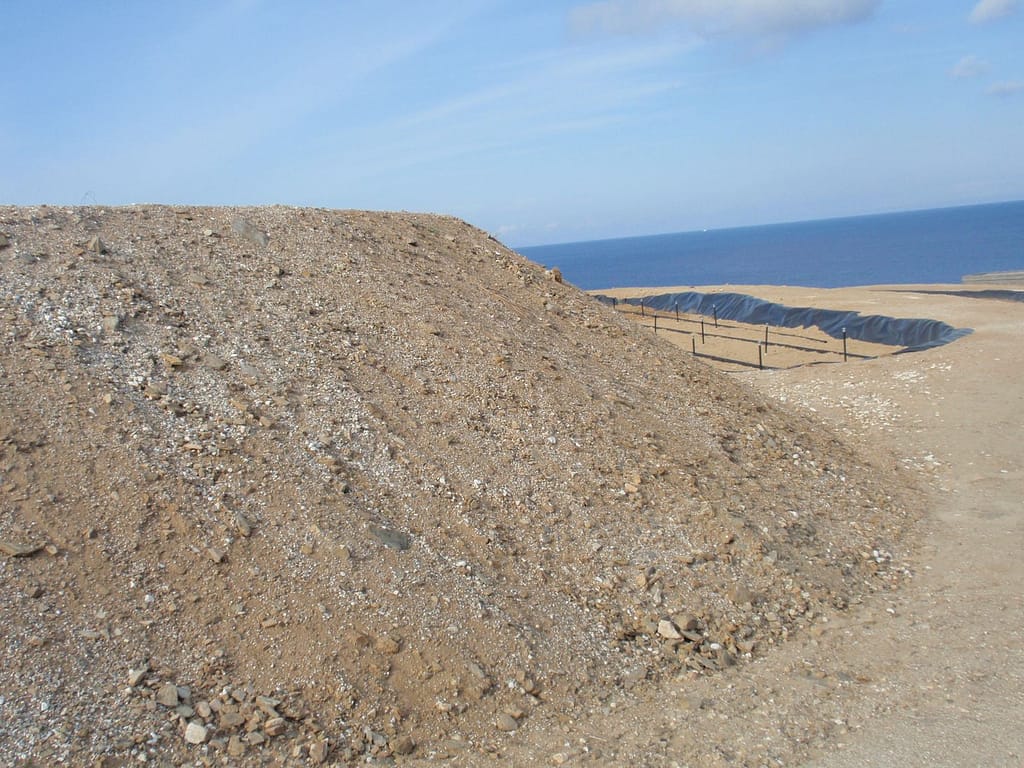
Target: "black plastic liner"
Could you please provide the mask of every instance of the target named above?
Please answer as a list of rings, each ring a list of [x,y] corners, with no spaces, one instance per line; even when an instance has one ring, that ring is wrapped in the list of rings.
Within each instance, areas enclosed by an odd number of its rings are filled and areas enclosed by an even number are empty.
[[[816,327],[833,338],[843,338],[844,329],[848,338],[862,341],[902,347],[901,352],[918,351],[944,345],[971,333],[972,329],[958,329],[940,321],[928,319],[904,319],[878,315],[862,315],[858,312],[833,310],[805,307],[791,307],[766,301],[749,295],[736,293],[718,293],[682,292],[624,299],[625,303],[667,312],[679,311],[691,314],[698,314],[751,324],[790,328],[805,327]],[[596,298],[611,305],[615,300],[602,295]]]

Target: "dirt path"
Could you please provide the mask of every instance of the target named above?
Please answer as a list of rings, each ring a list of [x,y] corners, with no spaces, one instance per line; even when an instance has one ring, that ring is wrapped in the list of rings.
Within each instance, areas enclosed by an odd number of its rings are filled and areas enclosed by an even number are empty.
[[[844,637],[835,650],[855,666],[886,673],[891,704],[867,722],[842,750],[834,744],[812,764],[831,767],[897,764],[908,766],[1022,765],[1024,758],[1024,474],[1020,441],[1024,433],[1024,348],[1024,304],[940,294],[872,293],[893,314],[934,318],[976,329],[973,335],[944,348],[850,366],[789,371],[748,379],[778,395],[814,408],[870,442],[886,446],[928,479],[929,517],[916,577],[892,602],[892,619]],[[844,298],[857,299],[857,291],[849,291]]]

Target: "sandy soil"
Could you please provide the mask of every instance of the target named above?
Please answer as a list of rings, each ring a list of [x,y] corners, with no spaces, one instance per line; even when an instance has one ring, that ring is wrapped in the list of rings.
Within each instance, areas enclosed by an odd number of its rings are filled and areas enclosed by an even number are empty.
[[[0,764],[311,765],[400,761],[473,765],[516,758],[634,765],[668,759],[704,765],[724,748],[750,766],[790,759],[832,729],[798,688],[765,685],[770,743],[748,743],[717,712],[749,709],[753,693],[729,682],[740,667],[759,668],[802,635],[814,638],[872,596],[898,590],[908,569],[908,532],[919,513],[902,489],[900,467],[851,449],[819,421],[709,367],[462,222],[440,216],[280,208],[39,208],[0,208],[0,615]],[[676,685],[695,718],[712,711],[701,743],[689,741],[690,723],[657,725],[650,713],[679,714],[663,700]],[[631,737],[574,754],[564,751],[564,733],[582,734],[602,717]]]
[[[939,319],[975,333],[943,348],[865,361],[733,374],[784,403],[813,412],[858,444],[911,470],[908,481],[923,488],[926,510],[913,577],[901,590],[867,602],[847,618],[814,636],[799,638],[763,665],[744,669],[728,684],[744,690],[769,685],[792,692],[796,700],[781,700],[774,714],[780,722],[799,709],[804,696],[836,727],[822,729],[801,748],[793,738],[789,757],[778,751],[776,764],[802,763],[832,768],[869,765],[940,766],[1020,766],[1024,761],[1024,483],[1020,449],[1024,417],[1024,304],[939,293],[963,290],[964,285],[847,288],[839,290],[732,286],[728,289],[794,305],[856,309],[863,312]],[[690,723],[690,738],[716,740],[724,730],[704,717]],[[700,754],[693,763],[743,762],[744,755],[723,747]],[[766,740],[779,732],[744,713],[744,726]],[[803,682],[808,673],[822,685],[808,689]],[[665,764],[692,762],[665,754]],[[637,719],[656,719],[650,709]]]
[[[788,368],[808,346],[820,361],[838,358],[812,337],[768,351],[775,371],[730,364],[716,370],[686,349],[576,290],[472,227],[448,217],[307,209],[55,208],[0,208],[0,764],[7,765],[558,765],[728,766],[823,765],[1019,765],[1023,754],[1020,435],[1023,305],[904,289],[764,290],[773,300],[941,319],[977,333],[929,352]]]

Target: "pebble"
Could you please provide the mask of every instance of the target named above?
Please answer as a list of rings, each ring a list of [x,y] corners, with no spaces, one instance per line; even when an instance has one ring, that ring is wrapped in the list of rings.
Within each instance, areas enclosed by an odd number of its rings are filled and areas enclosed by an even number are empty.
[[[93,253],[102,254],[107,252],[107,246],[98,235],[94,235],[87,243],[87,249]]]
[[[310,760],[315,764],[321,764],[325,761],[329,751],[329,741],[322,739],[314,742],[309,746],[309,752]]]
[[[164,706],[171,707],[176,707],[179,702],[179,698],[177,686],[169,682],[161,686],[156,695],[156,702]]]
[[[371,535],[386,547],[399,551],[404,551],[409,549],[412,545],[412,538],[409,534],[393,529],[380,526],[374,524],[370,524],[369,531]]]
[[[662,637],[668,639],[681,639],[682,636],[672,621],[663,619],[658,622],[657,634]]]
[[[415,741],[409,736],[402,736],[392,745],[392,751],[398,755],[407,755],[412,754],[416,747]]]
[[[269,243],[269,236],[249,221],[243,217],[236,217],[232,222],[232,231],[257,246],[264,247]]]
[[[514,732],[519,726],[518,721],[510,715],[506,713],[501,713],[496,719],[495,726],[499,731],[508,732]]]
[[[231,729],[243,725],[245,722],[245,717],[236,712],[222,712],[220,715],[219,722],[221,729]]]
[[[245,738],[248,744],[254,746],[262,744],[266,741],[266,737],[263,732],[256,730],[247,734]]]
[[[238,734],[231,736],[228,742],[227,751],[230,756],[237,757],[244,755],[247,745]]]
[[[207,352],[202,355],[201,361],[204,366],[213,370],[218,371],[224,370],[227,367],[227,363],[222,358],[215,354],[210,352]]]
[[[108,315],[103,317],[101,325],[103,333],[106,335],[112,335],[120,330],[122,326],[122,319],[116,315]]]
[[[186,728],[185,733],[185,739],[188,743],[198,745],[206,742],[208,735],[208,729],[202,724],[195,722],[190,722]]]
[[[286,722],[284,718],[278,717],[274,717],[267,721],[264,726],[264,730],[267,736],[274,737],[282,734],[286,728]]]
[[[134,687],[138,685],[149,671],[149,667],[148,663],[143,663],[139,668],[130,668],[128,674],[128,680],[129,686]]]
[[[280,699],[260,695],[255,698],[255,703],[257,707],[271,718],[277,718],[279,715],[276,709],[281,703]]]

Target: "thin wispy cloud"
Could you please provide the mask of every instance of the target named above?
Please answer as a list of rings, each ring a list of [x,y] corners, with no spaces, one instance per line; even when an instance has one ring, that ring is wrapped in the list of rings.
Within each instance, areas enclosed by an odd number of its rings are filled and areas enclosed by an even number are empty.
[[[570,25],[577,33],[635,34],[677,25],[683,27],[698,38],[708,40],[731,37],[752,38],[762,45],[777,46],[791,39],[823,28],[866,21],[880,4],[880,0],[601,0],[578,6],[570,12]]]
[[[1018,4],[1018,0],[981,0],[974,7],[969,16],[969,21],[976,24],[984,23],[994,21],[1010,15],[1017,9]]]
[[[957,79],[965,79],[977,77],[988,72],[989,66],[986,61],[974,55],[966,55],[959,60],[949,71],[950,76]]]
[[[998,97],[1009,97],[1024,94],[1024,81],[1020,80],[1002,81],[993,84],[986,89],[987,94]]]

